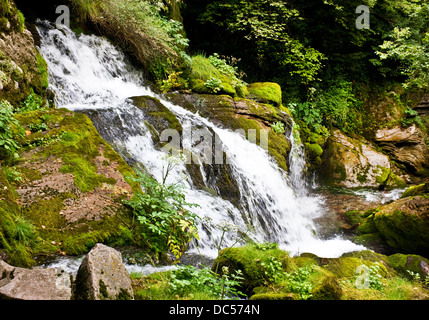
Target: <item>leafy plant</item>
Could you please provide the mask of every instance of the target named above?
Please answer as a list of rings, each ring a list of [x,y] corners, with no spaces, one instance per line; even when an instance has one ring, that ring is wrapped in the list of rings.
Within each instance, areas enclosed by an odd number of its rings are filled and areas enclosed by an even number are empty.
[[[197,215],[192,213],[189,209],[198,205],[186,202],[185,195],[180,184],[176,183],[172,184],[166,184],[166,180],[168,175],[175,165],[173,162],[169,162],[164,168],[164,175],[161,183],[154,178],[142,173],[138,172],[138,178],[133,178],[133,180],[141,184],[142,191],[135,194],[131,200],[125,201],[126,205],[131,208],[141,227],[141,241],[150,248],[159,253],[163,253],[169,251],[175,256],[175,262],[179,262],[179,259],[186,249],[188,243],[194,238],[198,238],[198,234],[196,226]]]
[[[235,274],[230,274],[227,267],[222,268],[222,275],[219,275],[211,271],[209,268],[205,267],[198,269],[193,266],[181,266],[176,270],[172,271],[169,289],[170,292],[181,296],[187,296],[195,292],[204,292],[216,299],[227,299],[233,297],[246,296],[237,289],[243,279],[241,271],[237,270]]]
[[[31,130],[30,131],[34,133],[41,132],[49,130],[49,128],[47,124],[43,122],[42,123],[36,124],[31,124],[27,127]]]
[[[6,178],[9,183],[20,182],[24,181],[23,180],[21,173],[17,171],[16,170],[14,167],[4,167],[4,169],[3,170]]]
[[[212,93],[218,93],[221,89],[222,82],[221,80],[217,78],[211,77],[211,78],[207,80],[204,84],[204,86],[211,90]]]
[[[277,134],[284,134],[285,132],[285,130],[284,123],[279,121],[280,122],[276,122],[271,125],[271,129]]]
[[[44,99],[35,93],[34,93],[33,89],[30,89],[31,92],[24,102],[22,102],[20,107],[18,109],[17,107],[17,112],[21,113],[30,111],[39,110],[44,108]]]
[[[288,291],[299,294],[301,299],[305,300],[309,299],[312,295],[311,293],[313,289],[313,285],[309,280],[310,275],[314,272],[313,266],[305,266],[307,267],[302,267],[292,272],[285,275],[288,282]]]
[[[11,158],[15,160],[19,158],[17,151],[19,147],[17,143],[14,139],[14,136],[11,129],[13,125],[19,126],[18,122],[13,116],[13,107],[8,101],[4,100],[5,101],[0,101],[0,159],[6,159]]]
[[[283,269],[282,264],[279,260],[274,257],[267,257],[269,258],[265,261],[260,263],[263,269],[265,277],[265,279],[269,284],[273,284],[277,283],[282,280],[286,278],[286,273]]]

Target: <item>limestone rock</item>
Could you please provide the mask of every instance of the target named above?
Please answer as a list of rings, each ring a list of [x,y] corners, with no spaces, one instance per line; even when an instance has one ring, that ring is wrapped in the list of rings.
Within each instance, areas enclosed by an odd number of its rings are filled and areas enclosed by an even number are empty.
[[[377,151],[366,141],[353,139],[345,135],[342,131],[336,129],[331,131],[331,135],[327,142],[326,148],[323,154],[321,166],[319,172],[322,181],[326,183],[350,188],[361,187],[378,187],[397,183],[392,172],[389,157]]]
[[[424,136],[420,129],[413,125],[409,126],[411,127],[405,128],[397,126],[390,128],[384,128],[377,131],[375,135],[375,140],[386,153],[389,154],[392,159],[403,165],[414,174],[422,172],[425,167],[429,167],[429,150],[425,142]]]
[[[31,269],[19,268],[11,266],[0,260],[0,299],[27,300],[70,300],[72,293],[72,276],[60,269],[47,269],[37,268]]]
[[[77,274],[74,295],[75,300],[105,300],[128,299],[133,299],[133,293],[130,276],[123,263],[121,253],[112,248],[106,246],[102,244],[98,243],[94,247],[87,255],[82,262]]]

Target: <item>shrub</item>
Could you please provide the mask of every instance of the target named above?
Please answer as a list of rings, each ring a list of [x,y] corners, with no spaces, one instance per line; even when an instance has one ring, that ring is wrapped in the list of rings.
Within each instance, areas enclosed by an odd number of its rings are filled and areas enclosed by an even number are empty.
[[[188,45],[188,39],[184,37],[183,28],[182,24],[177,21],[169,19],[161,15],[159,7],[146,1],[132,0],[117,1],[113,0],[72,0],[74,10],[83,21],[88,21],[95,25],[99,31],[110,38],[132,54],[146,69],[155,80],[161,80],[166,79],[173,70],[184,64],[189,63],[189,58],[184,51]]]
[[[133,213],[137,218],[140,224],[140,242],[159,253],[164,253],[169,251],[174,255],[177,263],[186,249],[189,242],[194,238],[198,238],[196,223],[197,216],[188,209],[197,205],[186,202],[184,193],[180,184],[165,184],[168,173],[175,165],[169,165],[164,175],[162,183],[151,177],[142,173],[138,173],[139,177],[132,179],[141,184],[142,192],[137,192],[132,199],[125,202],[126,205],[132,209]]]
[[[19,147],[17,143],[14,139],[14,136],[11,129],[13,125],[19,126],[18,122],[13,116],[13,107],[8,101],[4,100],[5,101],[0,101],[0,159],[10,159],[15,160],[19,158],[17,151]]]
[[[169,286],[169,291],[174,294],[177,294],[181,296],[187,296],[196,292],[205,293],[210,297],[217,299],[225,299],[231,297],[236,297],[243,296],[245,295],[236,288],[240,285],[242,279],[240,270],[237,270],[235,274],[230,274],[228,268],[224,267],[222,270],[222,275],[219,275],[211,271],[209,268],[205,267],[198,269],[192,266],[180,266],[179,268],[171,273],[171,278]]]

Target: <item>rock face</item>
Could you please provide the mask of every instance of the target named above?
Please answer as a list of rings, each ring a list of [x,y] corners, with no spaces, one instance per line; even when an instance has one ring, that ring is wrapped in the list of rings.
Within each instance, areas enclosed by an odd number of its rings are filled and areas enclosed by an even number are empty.
[[[331,131],[331,135],[327,142],[326,148],[322,160],[322,165],[319,171],[322,180],[329,184],[351,188],[360,187],[375,187],[395,185],[403,183],[398,177],[392,173],[389,157],[377,151],[366,141],[361,141],[347,137],[341,130],[335,129]]]
[[[44,269],[40,268],[28,269],[14,267],[9,265],[2,261],[0,261],[0,299],[27,300],[70,300],[72,295],[72,276],[59,269]]]
[[[122,257],[121,253],[107,246],[98,243],[94,247],[87,255],[82,262],[77,274],[74,295],[75,300],[102,300],[133,299],[133,292],[130,277],[122,261]]]
[[[287,161],[290,148],[290,143],[284,134],[276,134],[269,127],[276,122],[282,122],[286,128],[291,128],[292,124],[291,116],[288,114],[286,109],[263,103],[258,103],[249,99],[235,98],[225,95],[191,94],[183,94],[169,93],[165,97],[170,101],[194,113],[197,113],[219,126],[233,130],[243,130],[246,132],[251,129],[256,130],[257,142],[261,134],[261,130],[268,130],[268,150],[281,168],[287,171],[288,167]]]
[[[368,237],[376,235],[380,236],[390,247],[401,252],[416,253],[427,257],[429,253],[429,199],[418,196],[412,196],[406,198],[400,199],[389,204],[377,208],[374,213],[368,216],[357,229],[358,234]]]
[[[404,165],[406,169],[415,174],[419,174],[422,173],[425,167],[429,167],[429,150],[425,143],[425,140],[422,132],[414,124],[407,128],[403,128],[398,126],[388,129],[389,128],[384,128],[377,131],[375,136],[375,140],[385,152],[389,154],[391,158],[400,164]]]
[[[6,5],[9,6],[9,12],[1,12],[0,17],[2,21],[0,28],[0,99],[5,99],[13,104],[27,97],[30,92],[31,87],[36,93],[40,94],[48,87],[47,76],[47,67],[46,63],[36,48],[32,34],[25,28],[15,5],[12,1],[8,2],[6,0]]]

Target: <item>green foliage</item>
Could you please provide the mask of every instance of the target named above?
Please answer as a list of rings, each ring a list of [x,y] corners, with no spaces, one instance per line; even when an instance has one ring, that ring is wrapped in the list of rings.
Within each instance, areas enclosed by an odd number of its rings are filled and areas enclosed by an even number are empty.
[[[176,270],[172,271],[169,286],[169,291],[174,294],[184,297],[188,296],[196,292],[202,292],[215,299],[224,299],[237,298],[245,295],[237,289],[243,279],[241,271],[239,270],[232,274],[230,274],[227,267],[222,268],[222,275],[219,275],[211,271],[209,268],[205,267],[198,269],[193,266],[181,266]]]
[[[0,102],[0,159],[10,159],[15,160],[19,158],[19,156],[17,152],[19,148],[12,131],[12,126],[19,126],[18,122],[13,116],[13,107],[8,101],[4,100]]]
[[[311,293],[313,289],[313,285],[309,278],[314,271],[312,266],[306,266],[298,269],[290,273],[286,273],[286,277],[288,285],[288,290],[291,292],[300,294],[300,299],[306,300],[312,297]]]
[[[33,91],[33,89],[30,89],[30,93],[26,100],[22,102],[20,107],[18,108],[17,108],[16,112],[20,113],[44,109],[46,107],[44,99]]]
[[[289,103],[288,108],[296,119],[303,121],[311,130],[318,134],[322,134],[328,128],[336,127],[347,133],[354,133],[362,130],[362,115],[360,109],[361,104],[357,100],[354,95],[351,82],[340,80],[335,83],[328,84],[328,88],[324,90],[318,90],[314,88],[310,92],[308,101],[301,103]]]
[[[166,184],[166,180],[169,171],[173,167],[167,167],[162,183],[147,175],[139,173],[139,177],[133,180],[141,184],[142,192],[137,192],[131,200],[125,201],[125,204],[132,209],[133,213],[137,218],[141,226],[141,242],[156,252],[163,253],[170,251],[175,257],[177,262],[186,249],[189,242],[194,238],[198,238],[196,223],[197,215],[193,214],[189,209],[196,206],[195,204],[187,203],[181,185],[177,184]]]
[[[232,96],[239,95],[243,97],[246,93],[246,83],[240,79],[244,76],[243,75],[234,64],[236,63],[236,59],[231,57],[229,63],[226,58],[222,58],[216,53],[215,53],[207,58],[202,55],[196,55],[192,57],[191,70],[189,76],[189,82],[191,83],[191,87],[194,91],[202,93],[212,93],[217,94],[219,93],[228,94]]]
[[[282,280],[286,277],[286,274],[283,268],[282,262],[277,259],[274,257],[269,257],[264,261],[260,263],[260,264],[263,270],[265,279],[269,284],[273,284],[277,283]]]
[[[211,92],[216,94],[217,93],[222,90],[221,89],[222,82],[220,79],[211,77],[213,78],[208,79],[204,84]]]
[[[284,134],[285,132],[285,130],[284,123],[279,121],[277,122],[276,122],[271,125],[271,129],[277,134]]]
[[[13,167],[4,167],[3,171],[8,182],[12,184],[18,182],[18,183],[23,181],[23,178],[20,172],[16,171],[17,170]]]
[[[272,64],[267,61],[273,61],[273,65],[276,65],[280,72],[286,72],[293,76],[297,76],[304,84],[316,80],[318,72],[322,66],[323,54],[313,48],[307,46],[291,34],[290,27],[303,19],[299,11],[287,2],[283,1],[263,0],[252,1],[248,0],[213,1],[207,5],[199,20],[206,24],[214,24],[229,32],[236,37],[243,37],[246,46],[254,57],[262,64]]]
[[[429,5],[414,6],[411,14],[401,24],[401,26],[396,26],[389,36],[391,40],[385,40],[383,44],[379,46],[380,50],[376,52],[381,60],[392,59],[401,61],[401,73],[407,77],[404,86],[407,87],[428,88],[429,84],[429,22]]]

